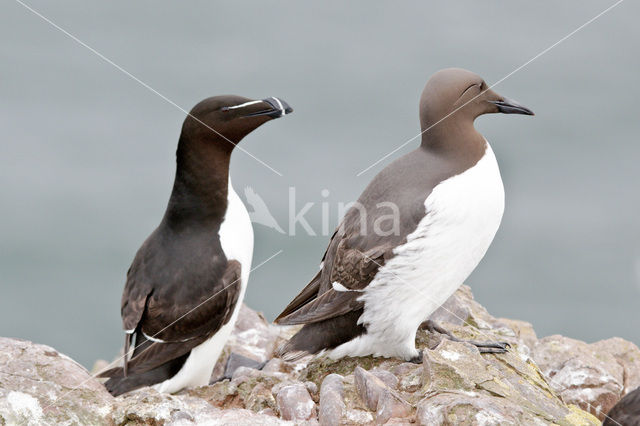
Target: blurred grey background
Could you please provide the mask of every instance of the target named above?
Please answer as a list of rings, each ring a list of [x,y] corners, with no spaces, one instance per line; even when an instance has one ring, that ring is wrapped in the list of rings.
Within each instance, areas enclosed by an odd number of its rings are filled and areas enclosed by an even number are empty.
[[[288,219],[288,187],[296,187],[297,205],[315,202],[306,217],[315,229],[321,230],[321,202],[330,203],[332,229],[337,223],[337,203],[354,200],[381,167],[417,146],[417,140],[358,178],[356,174],[419,132],[417,109],[419,95],[430,74],[450,65],[471,69],[494,83],[608,7],[615,1],[409,2],[204,2],[32,2],[28,4],[187,110],[209,95],[231,93],[252,97],[280,96],[296,109],[293,115],[264,126],[244,140],[241,146],[284,174],[281,178],[239,150],[233,154],[232,177],[238,194],[249,184],[262,197],[284,229]],[[119,305],[126,271],[136,250],[162,217],[174,175],[174,154],[184,114],[15,2],[7,0],[0,7],[0,180],[0,334],[51,345],[90,367],[96,358],[112,358],[122,343]],[[495,315],[531,321],[540,336],[556,333],[591,341],[618,335],[640,344],[640,228],[638,84],[640,35],[638,2],[626,1],[494,88],[535,110],[536,117],[494,115],[481,117],[475,124],[491,143],[502,168],[507,200],[504,222],[487,256],[468,281],[478,299]],[[314,274],[329,237],[308,235],[299,227],[294,238],[255,224],[254,266],[281,249],[285,251],[252,274],[246,302],[272,319]]]

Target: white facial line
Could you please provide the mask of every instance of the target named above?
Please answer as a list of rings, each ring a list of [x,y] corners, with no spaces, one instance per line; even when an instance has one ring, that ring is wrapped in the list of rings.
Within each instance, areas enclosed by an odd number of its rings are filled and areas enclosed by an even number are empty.
[[[227,107],[228,110],[230,110],[244,107],[262,102],[261,100],[255,100],[253,101],[249,101],[242,104]]]
[[[278,98],[274,97],[272,97],[278,105],[280,110],[281,110],[281,114],[283,115],[285,114],[285,110],[281,102]]]
[[[135,327],[134,329],[126,330],[125,331],[126,334],[133,334],[134,330],[135,332]]]

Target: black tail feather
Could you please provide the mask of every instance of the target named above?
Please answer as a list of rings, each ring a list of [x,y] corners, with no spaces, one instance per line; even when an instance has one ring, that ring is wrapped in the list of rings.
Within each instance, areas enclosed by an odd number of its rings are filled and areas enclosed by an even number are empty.
[[[364,311],[360,309],[337,317],[314,323],[305,324],[292,338],[278,349],[277,355],[287,361],[294,361],[303,357],[309,354],[315,354],[327,349],[332,349],[359,336],[365,332],[366,328],[362,325],[356,323]]]
[[[146,386],[150,386],[164,381],[176,375],[182,367],[190,354],[189,352],[162,365],[156,368],[143,373],[124,375],[124,369],[121,367],[113,368],[100,374],[99,377],[110,377],[105,383],[105,386],[110,393],[115,396]]]

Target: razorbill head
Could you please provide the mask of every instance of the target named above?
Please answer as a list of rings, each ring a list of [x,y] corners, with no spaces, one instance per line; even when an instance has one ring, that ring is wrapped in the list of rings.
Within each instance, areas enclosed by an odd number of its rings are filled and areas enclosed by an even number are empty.
[[[280,355],[289,360],[327,350],[330,357],[375,355],[416,361],[421,359],[414,343],[417,329],[465,280],[484,256],[500,224],[504,206],[504,192],[498,165],[491,147],[473,125],[475,118],[483,114],[500,112],[533,115],[530,110],[490,90],[482,78],[471,72],[460,69],[445,69],[433,75],[426,85],[420,100],[421,144],[417,149],[398,159],[381,171],[364,190],[355,206],[348,211],[330,241],[321,263],[321,270],[275,320],[280,324],[305,324],[280,350]],[[505,351],[505,344],[474,342],[484,352]]]
[[[178,144],[176,176],[166,211],[160,224],[140,247],[128,272],[121,305],[121,312],[125,334],[125,359],[123,368],[114,368],[102,373],[101,377],[109,377],[105,384],[112,394],[117,395],[144,386],[152,386],[160,392],[176,392],[185,387],[207,385],[213,368],[234,325],[244,296],[251,266],[253,246],[253,232],[248,213],[232,186],[229,176],[229,164],[232,151],[242,138],[267,121],[280,117],[292,111],[288,104],[277,97],[258,100],[229,95],[208,98],[197,104],[184,121]]]

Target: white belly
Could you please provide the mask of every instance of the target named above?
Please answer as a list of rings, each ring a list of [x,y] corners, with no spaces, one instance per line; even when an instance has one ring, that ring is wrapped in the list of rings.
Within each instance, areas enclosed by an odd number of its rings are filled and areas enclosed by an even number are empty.
[[[497,231],[504,211],[504,190],[497,162],[493,152],[487,142],[487,149],[483,158],[473,167],[440,183],[425,200],[426,215],[419,223],[415,231],[408,236],[406,243],[393,249],[395,256],[381,268],[360,299],[365,302],[364,312],[359,321],[367,326],[366,334],[340,346],[330,353],[331,357],[372,355],[380,356],[410,358],[418,355],[415,345],[415,334],[420,324],[455,292],[483,258]]]
[[[238,195],[233,189],[229,178],[227,211],[219,232],[221,246],[228,260],[238,260],[241,265],[241,277],[240,282],[233,284],[241,286],[238,302],[234,308],[231,318],[228,323],[223,326],[209,339],[193,349],[180,371],[170,379],[153,386],[157,391],[172,393],[187,387],[203,386],[208,384],[214,367],[234,327],[245,293],[251,267],[253,250],[253,231],[248,212]]]

